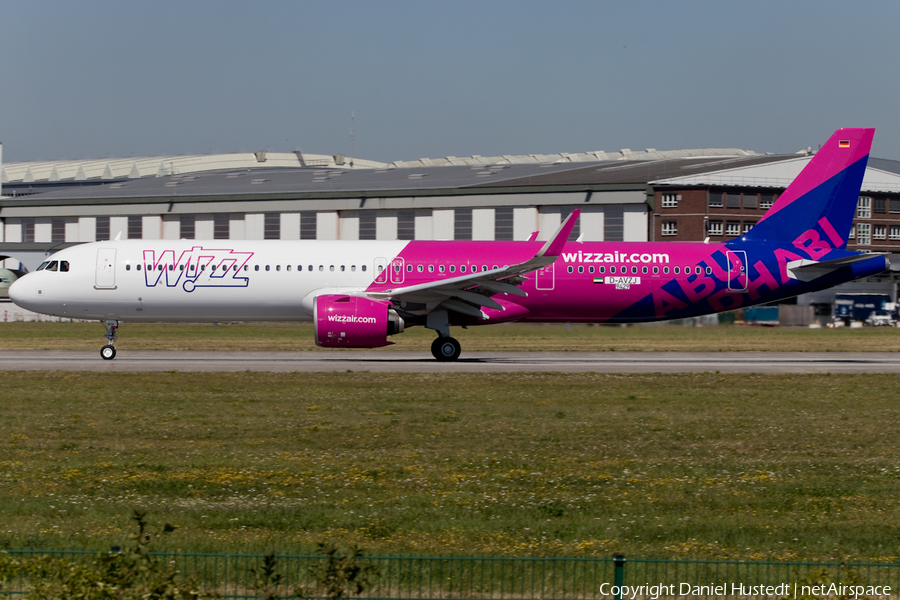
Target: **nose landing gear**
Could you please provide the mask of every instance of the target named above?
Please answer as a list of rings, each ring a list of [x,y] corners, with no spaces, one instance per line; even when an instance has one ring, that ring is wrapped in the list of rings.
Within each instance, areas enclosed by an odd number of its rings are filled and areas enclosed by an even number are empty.
[[[104,336],[109,342],[108,344],[103,346],[100,351],[101,357],[105,360],[111,360],[115,358],[116,354],[116,350],[114,345],[117,338],[118,320],[110,320],[108,321],[102,321],[106,328],[107,332]]]

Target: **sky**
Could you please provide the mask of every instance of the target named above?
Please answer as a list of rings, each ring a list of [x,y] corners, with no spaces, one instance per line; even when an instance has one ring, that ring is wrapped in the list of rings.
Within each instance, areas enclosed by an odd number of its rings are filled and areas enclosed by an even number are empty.
[[[900,160],[900,120],[897,113],[900,1],[592,1],[543,0],[363,1],[93,0],[0,0],[0,138],[5,162],[260,151],[338,154],[387,162],[430,157],[718,147],[733,147],[760,152],[791,153],[822,144],[837,127],[877,127],[872,156]]]

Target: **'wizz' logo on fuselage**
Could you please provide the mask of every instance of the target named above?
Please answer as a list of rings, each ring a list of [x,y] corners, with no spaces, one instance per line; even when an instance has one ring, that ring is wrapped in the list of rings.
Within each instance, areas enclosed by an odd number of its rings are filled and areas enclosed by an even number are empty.
[[[253,252],[237,252],[231,249],[209,249],[194,245],[190,250],[183,251],[176,257],[176,250],[163,250],[158,253],[153,250],[143,250],[143,264],[146,287],[156,287],[163,280],[167,287],[181,286],[188,293],[199,287],[248,287],[250,278],[239,276],[244,267],[253,255]]]

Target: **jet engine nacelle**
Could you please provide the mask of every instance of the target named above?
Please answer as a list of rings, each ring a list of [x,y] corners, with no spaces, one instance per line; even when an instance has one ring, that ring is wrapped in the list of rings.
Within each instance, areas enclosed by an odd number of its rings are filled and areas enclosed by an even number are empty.
[[[387,341],[387,336],[403,332],[404,328],[404,320],[391,308],[390,302],[342,294],[326,294],[315,297],[314,312],[315,341],[317,345],[325,347],[370,348],[385,346],[394,343]]]

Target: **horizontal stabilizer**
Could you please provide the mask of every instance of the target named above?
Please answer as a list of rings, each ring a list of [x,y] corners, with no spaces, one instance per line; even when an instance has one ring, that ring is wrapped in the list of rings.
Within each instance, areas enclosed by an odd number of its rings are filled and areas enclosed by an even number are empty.
[[[793,261],[787,263],[787,273],[790,278],[804,282],[808,282],[831,273],[841,268],[856,262],[867,260],[879,255],[875,253],[868,253],[864,254],[857,254],[827,261],[819,262],[805,259],[801,260]]]

